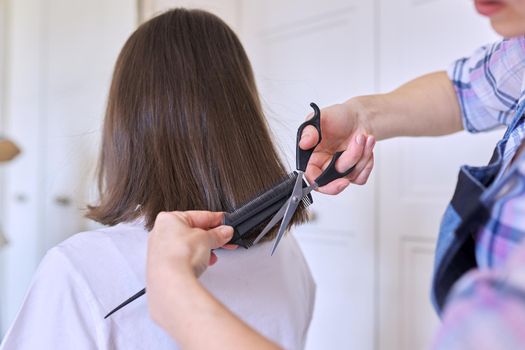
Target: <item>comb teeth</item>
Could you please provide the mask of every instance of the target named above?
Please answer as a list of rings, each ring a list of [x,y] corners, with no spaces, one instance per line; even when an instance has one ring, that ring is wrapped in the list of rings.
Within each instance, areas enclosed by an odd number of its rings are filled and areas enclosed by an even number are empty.
[[[313,202],[312,198],[310,194],[307,194],[309,195],[303,197],[302,200],[302,207],[305,208],[306,208],[312,204],[313,204]]]
[[[241,238],[243,242],[244,246],[243,244],[242,246],[247,249],[250,248],[254,245],[254,242],[257,237],[257,235],[252,235],[249,237],[245,238]],[[313,205],[313,200],[312,196],[309,194],[303,198],[298,206],[304,209],[308,208],[312,203]],[[285,201],[283,201],[279,204],[283,205]],[[262,231],[263,227],[265,226],[261,227],[259,231]],[[253,231],[258,228],[257,226]],[[264,224],[266,225],[266,221]],[[288,197],[285,198],[288,199]]]
[[[292,192],[298,174],[294,171],[283,180],[267,190],[256,196],[245,204],[231,213],[225,213],[224,224],[234,227],[234,235],[229,243],[239,245],[245,248],[252,247],[256,237],[253,233],[261,231],[272,216],[285,204]],[[309,195],[302,199],[301,207],[306,208],[313,203],[311,195]],[[307,186],[303,180],[303,188]]]

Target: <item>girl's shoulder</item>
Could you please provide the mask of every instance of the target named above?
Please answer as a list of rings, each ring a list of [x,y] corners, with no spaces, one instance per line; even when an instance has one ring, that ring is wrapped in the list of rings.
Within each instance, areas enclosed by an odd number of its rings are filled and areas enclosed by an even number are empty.
[[[129,348],[129,344],[138,340],[128,335],[132,332],[125,334],[112,330],[113,320],[105,320],[104,316],[125,299],[144,287],[144,267],[147,239],[147,233],[141,225],[121,224],[113,227],[97,229],[76,234],[49,250],[42,260],[33,278],[31,285],[19,312],[2,345],[2,349],[25,348],[23,349],[52,348],[85,349],[106,348],[108,344],[128,344],[122,348]],[[145,300],[139,300],[136,305],[141,307],[139,315],[135,308],[133,322],[126,323],[134,326],[139,323],[150,332],[155,332],[146,315]],[[124,314],[116,316],[122,321]]]
[[[55,279],[72,282],[68,284],[68,289],[83,289],[82,295],[94,301],[94,311],[100,319],[122,301],[124,296],[130,296],[144,287],[146,254],[147,248],[147,232],[141,224],[125,223],[114,226],[101,228],[76,234],[49,250],[40,265],[36,276],[43,280],[53,273]]]
[[[63,241],[55,247],[74,261],[80,260],[81,265],[83,259],[88,259],[94,255],[105,260],[112,258],[104,254],[114,255],[112,253],[119,252],[126,255],[136,250],[144,250],[147,243],[147,233],[141,221],[130,223],[121,223],[117,225],[109,227],[102,227],[91,230],[78,233]]]

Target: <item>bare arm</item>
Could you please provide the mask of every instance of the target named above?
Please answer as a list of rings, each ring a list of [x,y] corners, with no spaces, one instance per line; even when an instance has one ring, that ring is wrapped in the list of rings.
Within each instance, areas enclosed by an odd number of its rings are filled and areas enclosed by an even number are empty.
[[[445,72],[435,72],[415,79],[403,85],[392,92],[384,94],[358,97],[355,102],[362,104],[365,121],[368,125],[369,132],[379,140],[400,136],[437,136],[450,134],[463,129],[460,108],[453,85]]]
[[[163,298],[164,308],[162,319],[155,319],[178,343],[182,349],[229,349],[250,349],[273,350],[280,349],[277,345],[267,339],[243,322],[209,293],[192,274],[172,274],[166,277],[165,294]]]

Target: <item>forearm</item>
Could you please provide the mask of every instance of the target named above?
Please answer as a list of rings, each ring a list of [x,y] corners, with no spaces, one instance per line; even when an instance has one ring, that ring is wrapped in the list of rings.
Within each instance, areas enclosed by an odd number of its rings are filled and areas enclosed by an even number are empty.
[[[208,292],[199,282],[196,278],[189,274],[174,274],[170,273],[170,277],[166,279],[165,293],[163,305],[163,309],[155,315],[155,321],[161,325],[178,343],[184,349],[279,349],[279,347],[255,331],[239,319]]]
[[[375,136],[378,140],[401,136],[436,136],[454,133],[463,129],[459,104],[453,85],[445,72],[437,72],[420,77],[405,84],[390,93],[357,97],[345,102],[354,105],[356,109],[362,111],[359,117],[364,118],[363,122],[371,134]]]

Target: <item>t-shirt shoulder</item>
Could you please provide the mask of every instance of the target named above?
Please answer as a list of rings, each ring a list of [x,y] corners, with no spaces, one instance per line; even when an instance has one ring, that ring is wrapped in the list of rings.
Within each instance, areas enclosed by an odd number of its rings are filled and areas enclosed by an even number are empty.
[[[5,337],[1,349],[5,350],[12,349],[60,348],[89,349],[97,348],[98,339],[97,324],[98,305],[89,287],[75,269],[60,247],[54,247],[48,251],[39,266],[20,310],[13,324]]]

